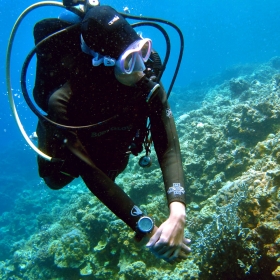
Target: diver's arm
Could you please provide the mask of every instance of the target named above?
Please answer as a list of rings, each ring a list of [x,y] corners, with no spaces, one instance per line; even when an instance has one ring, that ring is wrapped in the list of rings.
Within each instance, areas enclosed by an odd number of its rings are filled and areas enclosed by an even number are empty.
[[[158,228],[155,226],[152,232],[147,235],[149,241],[147,245],[156,256],[165,260],[171,263],[186,258],[191,249],[187,246],[190,241],[184,237],[185,215],[185,195],[182,164],[178,137],[176,131],[174,122],[167,100],[166,94],[162,87],[156,89],[156,85],[147,83],[149,79],[142,79],[145,75],[135,76],[131,75],[125,79],[119,73],[115,73],[117,78],[120,82],[129,86],[134,85],[143,89],[145,93],[151,91],[152,95],[149,104],[149,115],[151,122],[152,137],[162,172],[165,186],[166,193],[170,211],[169,218]],[[129,77],[129,83],[125,82]]]
[[[151,103],[150,108],[150,116],[152,137],[162,172],[164,181],[167,198],[169,206],[170,214],[168,218],[159,228],[154,231],[147,245],[155,255],[171,263],[186,258],[191,249],[187,246],[191,240],[185,238],[184,236],[185,216],[185,195],[182,163],[178,136],[176,130],[174,120],[164,90],[160,88]]]
[[[136,231],[136,226],[138,221],[142,214],[140,210],[126,193],[116,184],[104,173],[100,169],[95,166],[91,166],[85,163],[82,168],[83,170],[81,176],[87,186],[94,195],[107,207],[117,216],[125,222],[132,230]]]
[[[180,202],[185,205],[185,193],[184,178],[180,148],[178,136],[175,126],[174,119],[167,100],[166,94],[161,87],[151,102],[150,109],[150,116],[152,137],[159,162],[162,171],[168,204],[169,204],[175,201]]]
[[[88,154],[75,132],[65,131],[62,136],[67,147],[77,158],[79,169],[80,175],[91,192],[107,207],[117,216],[125,222],[132,230],[136,231],[136,226],[139,219],[143,214],[139,208],[135,204],[127,194],[116,184],[101,170],[97,167]]]

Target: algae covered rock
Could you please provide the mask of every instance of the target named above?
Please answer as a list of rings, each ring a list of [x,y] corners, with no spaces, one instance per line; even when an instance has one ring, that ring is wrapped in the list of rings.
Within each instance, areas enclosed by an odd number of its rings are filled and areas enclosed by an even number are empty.
[[[81,231],[77,229],[73,229],[73,230],[63,235],[60,240],[55,241],[50,245],[49,249],[54,255],[54,261],[57,266],[61,268],[76,268],[80,267],[80,265],[84,263],[85,257],[89,252],[90,245],[86,237]]]
[[[81,269],[80,270],[80,275],[83,276],[88,276],[92,274],[93,273],[93,269],[92,269],[90,264],[88,262],[87,265]]]
[[[237,79],[231,79],[230,82],[230,88],[231,92],[235,95],[239,95],[244,92],[244,91],[249,89],[250,86],[248,82],[243,79],[239,78]]]
[[[122,268],[119,274],[123,276],[123,279],[143,279],[147,279],[146,269],[146,265],[144,262],[140,261],[136,261]]]

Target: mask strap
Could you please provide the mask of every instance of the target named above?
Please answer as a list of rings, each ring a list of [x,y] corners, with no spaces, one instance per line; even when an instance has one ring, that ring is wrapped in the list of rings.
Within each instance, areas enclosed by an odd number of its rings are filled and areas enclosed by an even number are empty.
[[[86,44],[83,38],[82,33],[81,36],[81,49],[84,53],[94,56],[95,52],[90,49]]]
[[[116,62],[116,61],[115,59],[110,57],[111,56],[104,56],[103,61],[104,65],[107,66],[115,66]]]
[[[98,66],[103,63],[103,57],[99,55],[100,54],[92,51],[93,58],[92,59],[92,65],[94,66]]]
[[[92,65],[94,66],[98,66],[102,64],[102,63],[106,66],[115,66],[116,61],[115,59],[110,57],[111,56],[104,56],[100,54],[99,53],[94,51],[87,46],[81,34],[81,50],[85,53],[92,56],[93,57],[92,61]]]
[[[94,56],[92,60],[92,65],[94,66],[98,66],[102,64],[103,62],[104,66],[115,66],[116,60],[112,58],[109,56],[103,56],[96,52],[95,51]]]

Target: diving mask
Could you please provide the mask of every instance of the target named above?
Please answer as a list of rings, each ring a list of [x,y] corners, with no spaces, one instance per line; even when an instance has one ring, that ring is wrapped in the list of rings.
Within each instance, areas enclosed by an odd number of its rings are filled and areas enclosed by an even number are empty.
[[[130,74],[133,72],[143,72],[146,68],[144,63],[149,59],[151,53],[152,47],[152,43],[151,39],[145,38],[147,39],[142,39],[138,40],[133,43],[123,52],[119,58],[116,63],[116,66],[121,73],[124,74]]]

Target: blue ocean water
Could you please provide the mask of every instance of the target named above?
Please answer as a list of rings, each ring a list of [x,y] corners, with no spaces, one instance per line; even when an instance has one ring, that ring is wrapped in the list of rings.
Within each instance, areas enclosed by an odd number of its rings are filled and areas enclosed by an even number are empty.
[[[183,32],[185,43],[184,55],[175,85],[175,87],[185,87],[194,83],[199,83],[211,76],[224,71],[236,65],[265,62],[275,56],[280,56],[280,2],[276,0],[231,0],[227,1],[219,0],[180,1],[176,0],[172,1],[162,0],[158,5],[156,1],[143,0],[139,1],[121,1],[105,0],[100,3],[111,5],[121,12],[124,7],[128,7],[132,15],[141,15],[166,19],[176,24]],[[0,58],[1,63],[0,68],[1,81],[0,88],[0,146],[0,215],[12,208],[17,197],[23,194],[24,190],[41,183],[37,174],[36,155],[28,146],[23,139],[12,116],[7,96],[5,77],[5,59],[9,35],[17,18],[24,9],[36,2],[31,0],[13,2],[6,0],[0,0],[0,49]],[[32,28],[38,20],[48,17],[55,17],[61,12],[60,8],[47,7],[34,10],[23,22],[16,36],[12,51],[12,70],[11,75],[13,92],[22,122],[28,134],[32,133],[36,126],[36,118],[30,111],[23,99],[20,89],[20,73],[23,61],[33,46]],[[168,87],[176,65],[180,43],[177,34],[171,28],[167,27],[172,42],[172,56],[163,77],[164,86]],[[165,43],[161,35],[156,31],[149,28],[141,28],[145,37],[149,37],[154,40],[154,46],[163,56],[165,52]],[[28,88],[31,93],[33,87],[35,71],[35,63],[33,60],[28,75]]]

